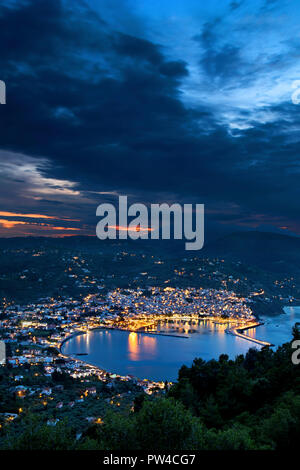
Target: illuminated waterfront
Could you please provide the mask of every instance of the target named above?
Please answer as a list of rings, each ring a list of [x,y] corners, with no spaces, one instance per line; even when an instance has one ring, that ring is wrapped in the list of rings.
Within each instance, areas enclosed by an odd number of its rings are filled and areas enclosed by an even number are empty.
[[[91,331],[86,334],[73,337],[63,345],[63,352],[68,355],[82,354],[87,353],[81,358],[89,363],[114,373],[133,376],[155,380],[176,380],[179,368],[184,364],[190,365],[195,357],[200,357],[205,360],[216,359],[222,354],[227,354],[231,358],[247,352],[250,347],[261,347],[244,339],[225,333],[228,323],[220,324],[208,320],[200,321],[191,321],[179,320],[171,322],[160,322],[157,329],[163,333],[177,336],[168,336],[108,329]],[[300,307],[286,307],[286,314],[271,318],[264,318],[265,324],[254,329],[247,330],[246,334],[255,339],[271,342],[276,345],[289,341],[291,337],[291,329],[295,322],[300,321]]]
[[[225,333],[226,324],[217,324],[210,321],[204,321],[191,325],[186,321],[173,323],[160,323],[160,329],[167,333],[181,335],[177,337],[116,330],[97,330],[71,338],[63,346],[63,353],[69,355],[87,353],[81,358],[89,363],[114,373],[125,375],[132,375],[142,379],[146,378],[154,380],[176,380],[179,368],[184,364],[190,365],[196,356],[206,360],[218,358],[220,354],[226,353],[232,358],[239,354],[246,353],[249,348],[254,345],[248,341]],[[195,333],[189,333],[191,328],[198,331]]]

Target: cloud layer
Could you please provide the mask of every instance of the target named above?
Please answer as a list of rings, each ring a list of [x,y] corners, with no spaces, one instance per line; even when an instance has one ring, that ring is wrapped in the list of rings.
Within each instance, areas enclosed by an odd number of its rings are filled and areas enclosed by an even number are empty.
[[[28,233],[51,234],[51,227],[75,229],[84,234],[95,233],[95,211],[98,204],[124,193],[141,202],[196,202],[205,204],[209,227],[220,230],[252,228],[263,226],[300,233],[299,210],[299,148],[300,108],[291,102],[292,81],[300,78],[298,16],[290,2],[263,1],[249,2],[218,2],[211,6],[199,6],[197,2],[153,2],[153,8],[143,0],[135,10],[131,2],[96,2],[48,0],[3,1],[0,8],[0,70],[7,87],[7,104],[0,107],[0,199],[2,211],[23,214],[37,214],[55,217],[55,221],[31,220],[14,216],[0,217],[0,235]],[[55,223],[63,218],[64,224]]]

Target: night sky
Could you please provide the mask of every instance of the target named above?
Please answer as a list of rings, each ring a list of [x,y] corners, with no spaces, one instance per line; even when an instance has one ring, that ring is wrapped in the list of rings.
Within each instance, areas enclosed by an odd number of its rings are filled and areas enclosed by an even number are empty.
[[[0,236],[33,235],[95,235],[96,209],[101,202],[116,202],[119,195],[128,195],[129,202],[160,203],[204,203],[208,236],[239,230],[265,230],[300,235],[299,194],[300,106],[292,103],[293,82],[300,79],[300,2],[288,0],[211,1],[191,0],[70,0],[2,0],[0,8],[0,79],[5,81],[7,90],[6,105],[0,105]]]

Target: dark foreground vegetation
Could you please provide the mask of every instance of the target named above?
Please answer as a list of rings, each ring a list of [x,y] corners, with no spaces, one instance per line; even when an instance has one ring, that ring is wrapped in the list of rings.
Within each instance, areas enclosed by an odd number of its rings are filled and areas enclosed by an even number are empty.
[[[67,419],[52,426],[47,425],[37,414],[28,414],[19,421],[8,426],[6,432],[2,434],[0,449],[69,449],[142,450],[240,450],[263,449],[290,450],[297,449],[300,441],[300,365],[294,365],[291,360],[294,350],[290,342],[278,348],[275,352],[268,348],[258,351],[252,348],[245,356],[240,355],[233,361],[223,354],[219,359],[206,362],[200,359],[195,359],[191,367],[184,366],[180,369],[178,382],[171,387],[163,397],[136,396],[132,412],[107,411],[102,424],[92,424],[82,435],[78,435],[76,428],[69,423]],[[295,327],[293,333],[294,339],[299,339],[299,330]]]

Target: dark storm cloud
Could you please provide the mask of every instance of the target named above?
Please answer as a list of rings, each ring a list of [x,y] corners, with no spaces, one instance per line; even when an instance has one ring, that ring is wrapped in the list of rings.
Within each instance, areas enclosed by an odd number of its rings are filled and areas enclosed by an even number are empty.
[[[28,16],[30,20],[27,33],[23,22],[21,35],[34,35],[26,43],[21,46],[20,56],[25,64],[23,74],[18,63],[11,65],[9,60],[2,58],[3,68],[9,72],[6,79],[9,84],[10,103],[5,110],[7,124],[13,122],[18,113],[18,139],[16,143],[14,125],[1,130],[4,147],[37,156],[46,154],[64,165],[72,163],[72,169],[67,168],[68,175],[82,171],[93,176],[99,169],[104,177],[111,179],[112,168],[120,169],[125,166],[129,175],[136,169],[152,164],[145,146],[154,147],[161,141],[160,153],[173,153],[171,140],[175,146],[179,130],[182,135],[193,123],[189,113],[178,100],[177,79],[188,74],[184,62],[166,60],[157,46],[147,41],[112,32],[108,33],[104,24],[96,18],[95,38],[78,37],[75,24],[72,44],[69,23],[63,29],[62,10],[59,2],[39,2],[38,11],[33,15],[34,5],[29,5],[27,13],[23,15],[21,10],[6,13],[2,20],[6,25],[6,31],[12,31]],[[43,30],[42,36],[36,35],[35,22],[43,15],[42,11],[48,18],[37,31]],[[97,40],[99,44],[100,65],[95,55]],[[53,30],[53,23],[56,16],[58,25]],[[75,48],[79,41],[80,46],[79,53]],[[47,44],[41,45],[45,36]],[[118,184],[119,175],[114,174]],[[32,46],[38,41],[37,49]],[[69,49],[69,57],[64,56]],[[88,71],[86,77],[82,71]]]
[[[0,6],[0,54],[1,78],[7,82],[7,105],[0,107],[1,126],[0,131],[1,149],[24,155],[24,160],[46,158],[48,162],[38,169],[34,184],[45,184],[43,178],[53,178],[77,183],[69,191],[75,199],[77,188],[84,196],[94,193],[88,210],[94,214],[96,205],[95,192],[116,191],[132,194],[144,194],[144,198],[154,201],[157,196],[174,194],[179,200],[187,200],[191,197],[200,202],[209,203],[236,204],[238,212],[232,215],[231,222],[240,219],[240,213],[276,215],[293,218],[297,216],[297,155],[299,151],[299,141],[290,141],[289,128],[300,126],[298,107],[286,104],[270,106],[267,110],[280,116],[275,122],[254,122],[248,128],[229,131],[227,126],[220,122],[211,106],[203,104],[191,108],[184,104],[181,95],[181,83],[190,73],[185,60],[175,60],[158,44],[113,30],[101,16],[93,12],[82,2],[63,2],[56,0],[18,2],[14,7]],[[220,20],[205,24],[197,40],[203,49],[199,64],[211,81],[231,83],[237,79],[242,82],[252,66],[242,57],[240,46],[229,42],[219,44],[217,30]],[[37,203],[45,210],[62,205],[62,201],[50,199],[43,193]],[[59,194],[60,189],[46,179],[47,191]],[[32,182],[30,178],[24,182],[27,191]],[[11,196],[12,202],[20,203],[16,194]],[[69,207],[67,200],[63,198],[64,208]],[[82,215],[89,221],[91,215]],[[232,11],[238,8],[231,3]]]
[[[253,73],[258,64],[253,64],[253,62],[247,61],[243,55],[243,45],[239,43],[231,37],[227,38],[227,35],[224,30],[224,24],[221,18],[218,17],[212,21],[204,23],[201,33],[195,36],[194,40],[200,45],[201,49],[199,64],[201,68],[205,73],[209,81],[217,86],[241,86],[244,80],[252,80],[257,77]],[[238,24],[234,27],[239,28]]]

